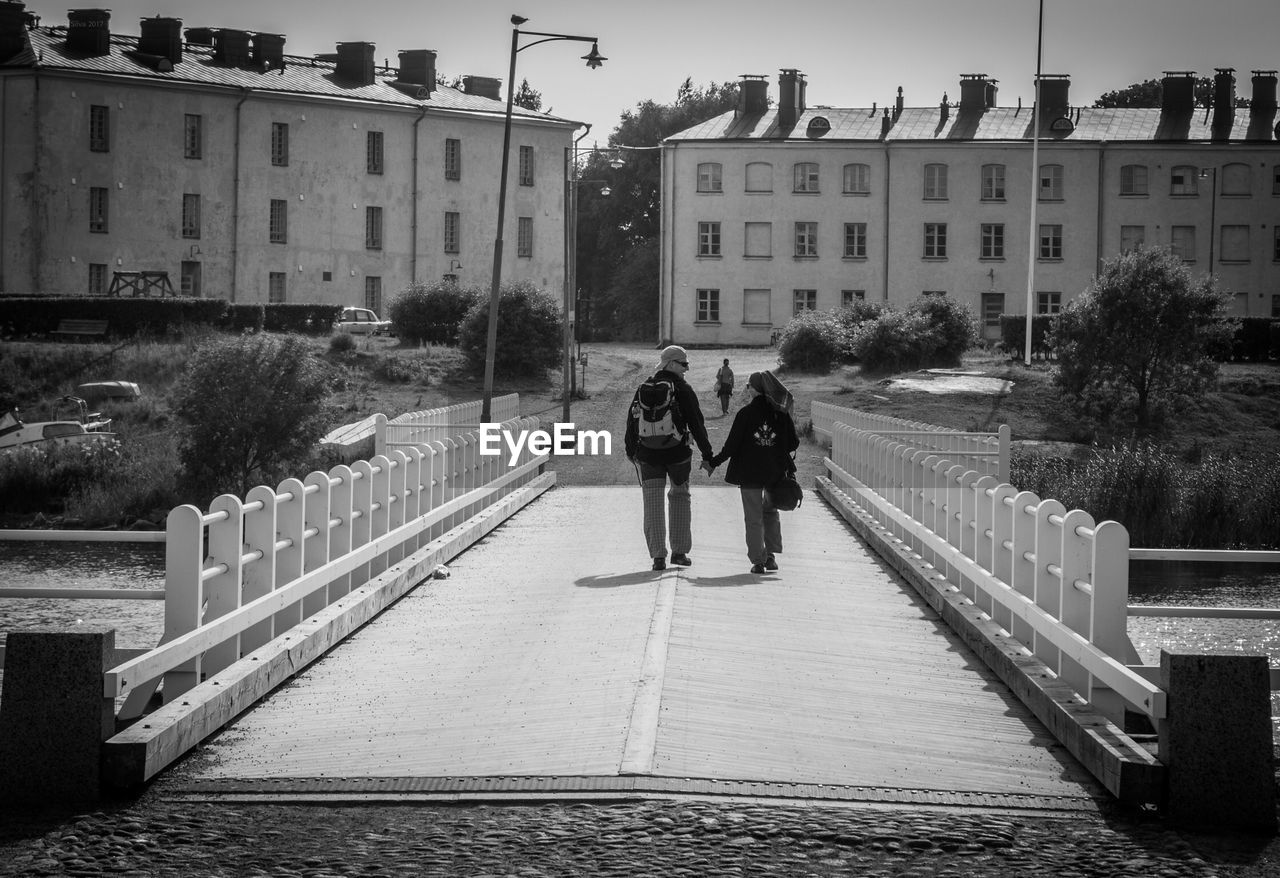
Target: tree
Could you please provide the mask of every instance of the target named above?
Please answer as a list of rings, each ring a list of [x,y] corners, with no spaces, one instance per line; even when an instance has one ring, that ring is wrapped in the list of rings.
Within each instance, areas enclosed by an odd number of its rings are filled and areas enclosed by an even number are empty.
[[[533,111],[540,111],[542,107],[542,98],[541,93],[533,89],[526,78],[521,83],[520,87],[513,99],[514,105]]]
[[[494,367],[495,376],[513,378],[522,376],[541,377],[549,369],[561,364],[563,328],[560,301],[549,293],[536,287],[527,280],[501,287],[500,293]],[[485,295],[475,300],[462,322],[459,337],[459,346],[471,367],[477,370],[484,369],[486,359],[490,297]]]
[[[1059,314],[1051,331],[1050,344],[1058,355],[1055,383],[1084,409],[1103,419],[1130,416],[1139,434],[1150,432],[1156,416],[1182,396],[1201,394],[1217,377],[1216,355],[1228,350],[1236,324],[1227,314],[1232,294],[1217,290],[1208,275],[1194,281],[1180,259],[1166,248],[1139,248],[1107,261],[1084,294]]]
[[[260,334],[215,340],[198,348],[174,390],[175,414],[182,423],[179,455],[192,487],[202,492],[243,494],[257,483],[273,484],[289,474],[288,469],[307,460],[332,421],[330,410],[325,404],[331,385],[322,365],[301,337]]]
[[[1094,102],[1093,106],[1101,108],[1160,108],[1162,103],[1162,81],[1154,79],[1149,79],[1140,83],[1136,83],[1122,89],[1105,93]],[[1193,87],[1194,102],[1198,106],[1211,106],[1214,94],[1214,81],[1208,77],[1198,77]],[[1247,100],[1237,97],[1236,106],[1247,106]]]

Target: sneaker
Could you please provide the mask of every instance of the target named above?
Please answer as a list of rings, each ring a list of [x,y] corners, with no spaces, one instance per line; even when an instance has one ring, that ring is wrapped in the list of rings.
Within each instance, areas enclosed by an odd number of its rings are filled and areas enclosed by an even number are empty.
[[[778,570],[778,565],[774,555],[771,554],[767,556],[763,566],[767,571],[774,571]]]
[[[751,573],[756,574],[762,574],[766,572],[765,566],[761,564],[754,564],[751,569]]]
[[[666,570],[666,562],[664,557],[655,557],[653,560],[652,569],[656,571]]]
[[[690,566],[692,562],[687,554],[679,553],[673,553],[670,560],[672,564],[680,566]]]

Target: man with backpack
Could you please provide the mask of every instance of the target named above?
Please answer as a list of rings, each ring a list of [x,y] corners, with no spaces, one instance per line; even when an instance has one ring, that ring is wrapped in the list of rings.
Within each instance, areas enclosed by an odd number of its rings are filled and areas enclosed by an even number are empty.
[[[654,571],[666,569],[668,525],[670,532],[671,564],[685,567],[692,563],[688,553],[692,546],[689,482],[692,469],[691,437],[706,463],[713,454],[696,394],[684,378],[689,368],[687,353],[681,346],[671,345],[662,351],[657,372],[638,387],[629,408],[625,433],[625,446],[628,459],[637,466],[644,504],[644,532]],[[669,478],[671,485],[664,510],[663,496]]]

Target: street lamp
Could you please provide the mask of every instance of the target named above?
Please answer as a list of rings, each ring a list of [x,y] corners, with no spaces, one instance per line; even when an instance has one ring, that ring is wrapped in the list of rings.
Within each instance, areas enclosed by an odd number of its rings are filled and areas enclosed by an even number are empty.
[[[1217,188],[1216,177],[1217,167],[1202,168],[1199,172],[1200,179],[1209,179],[1211,188],[1211,217],[1209,235],[1209,258],[1208,273],[1212,277],[1214,258],[1214,246],[1216,234],[1216,204]]]
[[[1044,0],[1039,0],[1035,86],[1035,100],[1033,112],[1032,170],[1029,235],[1024,351],[1024,364],[1030,368],[1032,360],[1032,348],[1035,276],[1038,240],[1037,213],[1039,194],[1039,131],[1040,127]]]
[[[578,177],[578,149],[576,144],[588,135],[590,128],[587,124],[587,131],[575,140],[575,147],[565,148],[565,264],[563,309],[565,315],[562,364],[563,368],[562,422],[567,424],[571,422],[570,407],[571,399],[576,390],[575,372],[573,368],[573,344],[576,333],[577,238],[578,216],[578,186],[583,183],[605,184],[600,191],[601,195],[607,197],[612,193],[607,180],[588,180]]]
[[[490,422],[493,387],[501,277],[506,197],[517,53],[545,42],[564,40],[592,42],[592,50],[582,58],[590,69],[598,68],[607,59],[599,54],[597,37],[523,31],[518,28],[528,19],[514,14],[510,19],[513,26],[501,162],[496,232],[494,248],[482,411],[481,422]],[[521,35],[540,38],[521,47]]]

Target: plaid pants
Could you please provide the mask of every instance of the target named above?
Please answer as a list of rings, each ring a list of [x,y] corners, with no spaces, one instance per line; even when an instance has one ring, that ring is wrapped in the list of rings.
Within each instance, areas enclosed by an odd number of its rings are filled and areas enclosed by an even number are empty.
[[[644,509],[643,527],[650,558],[665,558],[667,554],[666,544],[669,524],[672,554],[687,554],[692,546],[690,487],[689,483],[692,461],[691,457],[674,464],[656,464],[640,461],[639,465]],[[672,485],[666,497],[668,509],[664,509],[663,496],[669,477]]]

